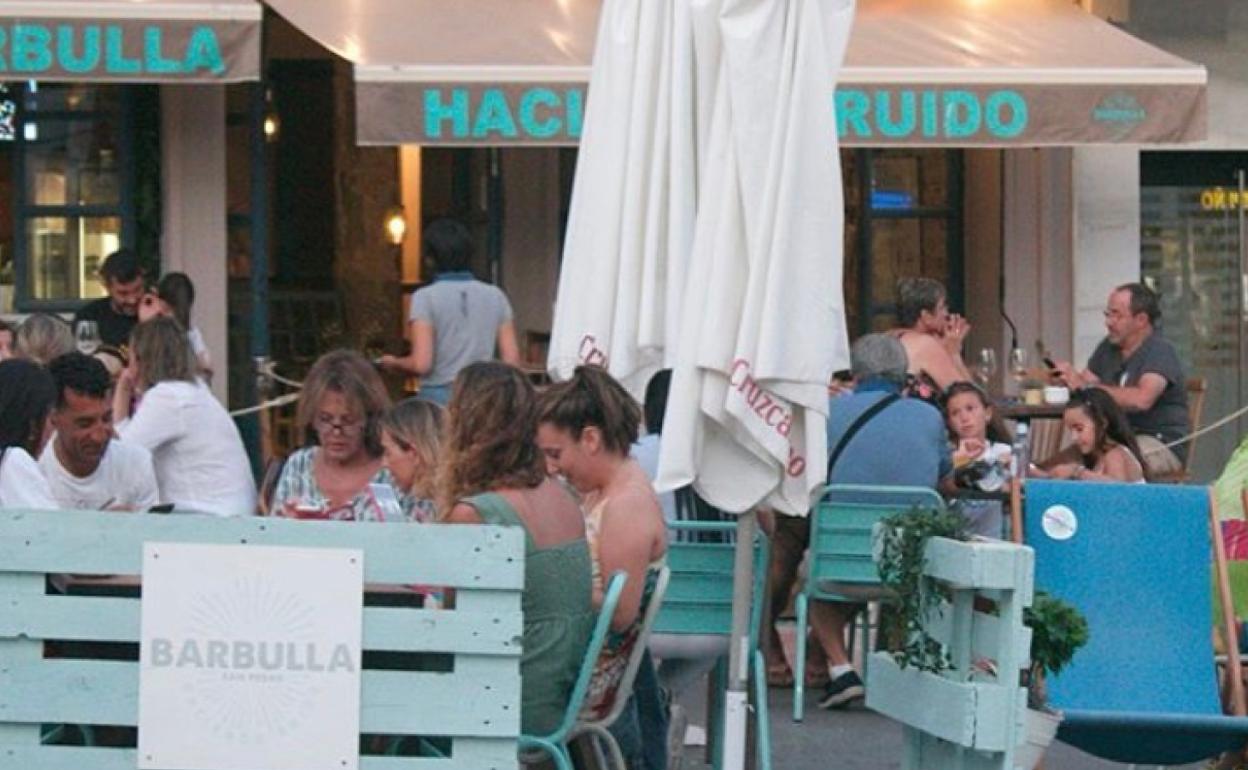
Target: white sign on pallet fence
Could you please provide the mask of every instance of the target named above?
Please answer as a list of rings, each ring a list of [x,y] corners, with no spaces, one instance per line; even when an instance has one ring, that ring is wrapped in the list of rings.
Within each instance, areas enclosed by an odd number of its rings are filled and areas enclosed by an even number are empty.
[[[359,550],[167,543],[148,543],[144,546],[139,711],[138,768],[193,770],[358,770],[363,576],[363,554]]]

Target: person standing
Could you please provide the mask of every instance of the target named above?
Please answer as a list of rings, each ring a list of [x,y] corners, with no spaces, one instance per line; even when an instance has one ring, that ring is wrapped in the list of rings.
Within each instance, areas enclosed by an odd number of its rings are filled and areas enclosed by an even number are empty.
[[[79,321],[93,321],[97,324],[101,341],[105,345],[123,349],[129,342],[130,334],[138,322],[138,307],[144,292],[144,276],[136,254],[131,249],[121,249],[110,254],[105,260],[99,272],[109,296],[88,303],[78,310],[73,320],[75,330]]]
[[[1156,328],[1161,316],[1157,294],[1141,283],[1128,283],[1116,287],[1109,296],[1104,314],[1107,334],[1091,355],[1084,371],[1078,371],[1068,362],[1057,362],[1054,376],[1072,389],[1094,386],[1105,390],[1126,414],[1145,459],[1150,477],[1182,471],[1187,448],[1181,444],[1169,449],[1165,444],[1185,436],[1190,430],[1188,414],[1185,374],[1176,349]]]
[[[511,306],[505,294],[496,286],[477,280],[469,268],[473,247],[470,234],[462,223],[449,219],[438,219],[425,228],[422,242],[426,259],[432,261],[435,271],[433,283],[417,291],[412,296],[409,322],[410,352],[404,357],[383,356],[379,363],[383,367],[423,378],[418,397],[443,405],[449,401],[451,385],[459,371],[470,364],[496,358],[512,365],[519,365],[519,353]]]
[[[159,494],[151,453],[142,447],[122,442],[113,437],[112,381],[106,367],[93,357],[71,351],[53,360],[48,367],[56,388],[56,402],[50,418],[56,434],[39,456],[39,465],[48,481],[53,497],[61,507],[72,509],[144,510],[159,503]]]

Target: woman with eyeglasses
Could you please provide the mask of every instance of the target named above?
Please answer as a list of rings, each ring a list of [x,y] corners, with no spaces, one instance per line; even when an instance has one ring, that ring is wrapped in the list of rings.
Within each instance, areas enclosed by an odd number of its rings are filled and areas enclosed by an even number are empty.
[[[185,332],[173,318],[160,317],[135,325],[130,338],[130,362],[118,379],[114,392],[113,408],[116,434],[124,441],[144,447],[151,452],[162,503],[171,503],[179,510],[234,516],[255,514],[256,494],[250,464],[237,427],[221,404],[197,375],[195,360]],[[139,402],[131,414],[136,395]]]
[[[357,351],[337,350],[320,357],[305,379],[296,414],[297,425],[304,431],[309,445],[293,453],[287,460],[275,490],[270,509],[281,515],[297,518],[370,521],[385,521],[403,519],[390,472],[383,465],[383,447],[381,441],[381,419],[390,407],[390,398],[375,368]]]

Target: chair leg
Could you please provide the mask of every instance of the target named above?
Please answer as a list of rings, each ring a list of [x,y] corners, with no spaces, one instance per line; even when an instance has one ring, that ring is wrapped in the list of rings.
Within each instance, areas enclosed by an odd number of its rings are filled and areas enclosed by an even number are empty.
[[[554,743],[544,739],[527,736],[522,736],[520,743],[521,751],[540,751],[546,753],[554,762],[557,770],[575,770],[566,747]]]
[[[769,695],[766,676],[766,663],[763,654],[760,650],[754,650],[753,655],[755,707],[757,760],[757,770],[771,770],[771,755],[769,709],[768,699]]]
[[[794,693],[793,718],[795,722],[801,722],[804,717],[804,692],[807,628],[808,598],[804,592],[796,597],[795,606],[796,611],[795,650],[793,668],[795,672],[794,679]]]

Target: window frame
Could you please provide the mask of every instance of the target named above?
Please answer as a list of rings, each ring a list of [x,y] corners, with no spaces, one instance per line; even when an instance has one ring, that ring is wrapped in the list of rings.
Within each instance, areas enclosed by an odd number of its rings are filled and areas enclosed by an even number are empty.
[[[62,120],[72,122],[96,121],[109,113],[99,110],[30,110],[26,104],[30,86],[23,82],[17,89],[16,131],[13,148],[14,204],[14,307],[17,312],[73,312],[94,300],[77,298],[42,299],[34,297],[29,281],[32,267],[27,228],[31,220],[43,217],[71,218],[80,217],[117,217],[120,221],[120,240],[122,248],[134,249],[136,236],[134,137],[134,107],[133,90],[127,86],[100,85],[95,87],[120,89],[117,142],[119,178],[118,200],[115,204],[65,205],[40,205],[29,203],[31,192],[27,187],[26,170],[26,156],[29,146],[26,136],[26,124],[33,114],[40,120]]]

